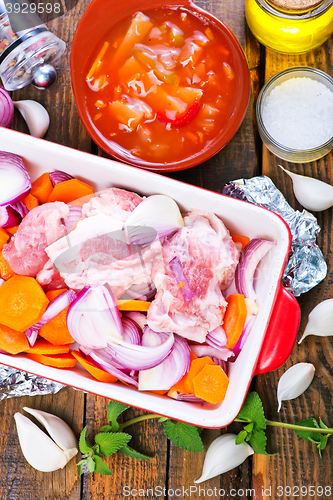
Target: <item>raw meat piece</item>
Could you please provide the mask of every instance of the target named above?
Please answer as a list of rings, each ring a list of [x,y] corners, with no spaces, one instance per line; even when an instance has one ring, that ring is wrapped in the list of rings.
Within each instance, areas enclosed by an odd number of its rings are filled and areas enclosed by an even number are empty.
[[[189,339],[199,342],[204,342],[208,332],[213,330],[222,324],[224,314],[227,304],[220,290],[225,289],[233,279],[236,266],[239,259],[239,252],[223,223],[215,214],[196,210],[192,210],[184,219],[185,227],[181,229],[169,240],[163,241],[162,252],[164,265],[160,267],[152,277],[157,289],[157,294],[148,311],[148,324],[153,331],[162,332],[171,331]],[[186,295],[182,293],[181,284],[176,278],[170,267],[169,263],[175,256],[179,258],[188,284],[194,295],[190,300],[186,300]]]
[[[93,216],[97,214],[102,214],[109,215],[123,222],[128,218],[129,214],[133,211],[135,207],[141,203],[142,199],[139,195],[129,191],[117,188],[110,188],[104,190],[96,196],[91,198],[82,208],[82,215],[85,217]]]
[[[9,243],[4,246],[3,251],[3,256],[15,273],[22,275],[33,277],[42,269],[48,260],[48,256],[45,251],[45,248],[66,234],[67,230],[62,220],[68,217],[69,211],[68,206],[62,202],[55,202],[53,203],[46,203],[31,210],[22,221],[16,233],[11,239]]]

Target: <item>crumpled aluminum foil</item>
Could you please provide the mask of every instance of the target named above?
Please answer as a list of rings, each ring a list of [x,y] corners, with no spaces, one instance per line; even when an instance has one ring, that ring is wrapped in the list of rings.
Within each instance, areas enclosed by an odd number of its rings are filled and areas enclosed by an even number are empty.
[[[32,396],[48,394],[52,393],[53,394],[57,393],[65,385],[36,376],[4,365],[0,365],[0,400],[13,397],[28,395]]]
[[[292,242],[290,255],[285,269],[282,281],[285,288],[296,297],[310,290],[324,279],[327,274],[327,266],[322,253],[316,243],[316,238],[320,230],[317,220],[312,214],[305,210],[301,212],[294,210],[287,202],[283,195],[276,187],[270,178],[266,176],[259,176],[248,179],[240,179],[225,185],[222,192],[223,194],[250,202],[257,205],[264,207],[276,213],[282,217],[289,226],[292,236]]]
[[[296,297],[308,291],[324,279],[327,273],[327,267],[322,254],[315,242],[320,228],[315,217],[304,209],[301,213],[291,208],[280,191],[276,188],[271,179],[265,176],[261,176],[248,179],[241,179],[228,184],[222,189],[224,194],[262,206],[280,215],[289,225],[293,238],[290,257],[286,266],[283,278],[283,286]],[[6,398],[27,395],[56,394],[64,385],[5,366],[0,365],[0,400]]]

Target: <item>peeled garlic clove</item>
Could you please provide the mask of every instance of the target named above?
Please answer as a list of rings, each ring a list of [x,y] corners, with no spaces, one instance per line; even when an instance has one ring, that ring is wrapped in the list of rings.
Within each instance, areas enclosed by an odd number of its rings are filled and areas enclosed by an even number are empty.
[[[144,199],[130,214],[126,221],[126,225],[131,243],[136,243],[135,239],[140,238],[139,232],[136,236],[137,226],[145,226],[148,228],[153,228],[157,233],[159,238],[166,236],[184,226],[184,222],[177,204],[172,198],[164,195],[153,195]]]
[[[278,384],[277,393],[277,397],[279,405],[278,408],[278,413],[280,410],[282,401],[294,399],[301,395],[310,385],[313,379],[315,372],[314,366],[310,363],[299,363],[294,365],[285,372],[281,377]]]
[[[298,201],[305,209],[313,211],[323,211],[333,206],[333,186],[324,182],[314,178],[293,173],[287,170],[280,165],[278,166],[291,177],[293,184],[293,189],[295,196]]]
[[[62,450],[37,426],[26,417],[20,413],[15,413],[14,417],[16,422],[17,430],[20,444],[24,456],[30,465],[36,469],[43,472],[49,472],[63,468],[68,461],[66,456]]]
[[[318,304],[310,313],[308,318],[308,322],[301,338],[298,343],[300,344],[303,340],[303,339],[309,335],[324,336],[328,336],[333,335],[333,299],[327,299]]]
[[[25,407],[23,409],[27,412],[36,418],[45,428],[48,433],[52,439],[63,451],[69,460],[78,453],[77,446],[77,441],[75,436],[72,430],[68,425],[68,424],[58,417],[52,414],[43,411]]]
[[[18,109],[21,114],[26,122],[30,133],[32,136],[42,138],[45,134],[48,129],[50,121],[48,112],[41,104],[35,101],[31,100],[23,100],[14,102],[14,106]]]
[[[244,441],[238,445],[235,442],[237,435],[228,433],[218,437],[212,442],[207,451],[205,458],[201,477],[193,482],[200,483],[218,475],[233,469],[243,463],[248,456],[253,454],[254,450]]]

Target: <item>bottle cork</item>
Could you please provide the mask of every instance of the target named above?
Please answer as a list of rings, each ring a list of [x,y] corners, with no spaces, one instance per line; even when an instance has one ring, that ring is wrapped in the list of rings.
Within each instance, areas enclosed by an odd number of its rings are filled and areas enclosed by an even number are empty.
[[[294,12],[307,10],[312,9],[321,3],[322,3],[323,0],[269,0],[271,4],[280,9],[294,11]]]

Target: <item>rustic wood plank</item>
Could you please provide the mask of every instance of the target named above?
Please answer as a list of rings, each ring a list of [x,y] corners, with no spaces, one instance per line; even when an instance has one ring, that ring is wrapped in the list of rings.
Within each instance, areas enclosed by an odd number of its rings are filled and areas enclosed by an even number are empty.
[[[330,371],[332,360],[332,345],[328,338],[318,338],[310,336],[300,345],[296,344],[290,357],[283,367],[271,373],[257,377],[255,381],[255,387],[262,398],[268,419],[295,423],[311,416],[317,419],[321,417],[328,426],[332,425],[331,409],[332,405],[332,377]],[[321,489],[332,484],[332,469],[326,465],[331,462],[333,450],[330,446],[322,452],[323,458],[319,458],[318,451],[314,445],[298,438],[293,431],[275,428],[271,432],[273,450],[279,453],[274,457],[254,456],[253,461],[254,484],[263,492],[259,498],[268,499],[281,492],[286,496],[290,486],[291,494],[301,494],[301,486],[310,499],[310,486],[314,486],[317,498]],[[302,210],[293,193],[291,180],[278,166],[279,164],[296,173],[312,176],[332,184],[332,153],[317,161],[305,164],[297,164],[285,162],[275,157],[264,146],[263,155],[263,174],[268,175],[282,192],[293,208]],[[315,305],[325,299],[332,297],[333,290],[331,248],[332,244],[332,209],[315,214],[322,229],[317,240],[328,266],[327,276],[321,284],[299,298],[302,314],[299,337],[304,330],[308,315]],[[309,389],[297,399],[283,403],[281,412],[277,413],[276,387],[280,377],[286,369],[298,362],[312,362],[316,369],[316,375]],[[299,56],[286,56],[266,50],[266,80],[276,73],[290,66],[314,66],[333,75],[332,62],[330,56],[332,49],[332,39],[321,47],[307,54]]]

